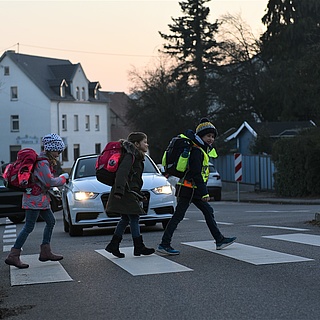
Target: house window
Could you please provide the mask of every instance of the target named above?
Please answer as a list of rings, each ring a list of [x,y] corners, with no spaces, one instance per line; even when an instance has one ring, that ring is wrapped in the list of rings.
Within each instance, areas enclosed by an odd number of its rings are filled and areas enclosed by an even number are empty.
[[[80,155],[80,145],[78,144],[74,144],[73,148],[74,156],[74,161],[78,159]]]
[[[80,98],[80,94],[79,87],[76,87],[76,100],[78,100],[79,102]]]
[[[62,153],[62,161],[68,161],[68,147],[66,146]]]
[[[64,114],[62,116],[62,131],[67,131],[67,116],[68,115]]]
[[[18,150],[19,151],[21,150],[21,146],[19,145],[13,145],[11,146],[10,147],[10,162],[12,162],[16,161],[17,157]]]
[[[85,129],[86,131],[90,131],[90,117],[91,116],[87,115],[85,117]]]
[[[98,131],[100,130],[100,124],[99,115],[96,115],[95,118],[95,130]]]
[[[19,132],[19,115],[11,115],[11,132]]]
[[[100,143],[96,143],[95,146],[95,152],[96,154],[100,154],[101,152],[101,144]]]
[[[4,76],[9,76],[10,75],[10,71],[9,66],[5,66],[4,69]]]
[[[82,100],[86,100],[86,96],[85,89],[86,88],[82,87],[82,91],[81,96],[82,94]]]
[[[74,115],[74,131],[79,131],[79,119],[78,115]]]
[[[11,87],[11,100],[18,100],[18,89],[15,85],[15,87]]]

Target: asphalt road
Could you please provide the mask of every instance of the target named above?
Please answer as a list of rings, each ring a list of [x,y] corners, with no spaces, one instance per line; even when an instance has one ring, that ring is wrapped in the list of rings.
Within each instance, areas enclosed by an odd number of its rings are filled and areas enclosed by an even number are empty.
[[[227,202],[222,202],[212,203],[216,211],[215,215],[220,229],[225,236],[238,236],[237,244],[220,251],[214,250],[214,243],[209,251],[193,245],[202,245],[212,239],[201,214],[195,207],[191,206],[184,220],[175,232],[172,245],[182,253],[178,256],[165,257],[166,261],[175,263],[192,270],[184,272],[159,273],[134,276],[118,265],[95,251],[103,249],[112,236],[112,229],[93,229],[85,231],[84,237],[71,237],[63,232],[61,212],[56,213],[57,220],[52,243],[53,251],[64,254],[64,258],[60,263],[73,281],[47,283],[17,286],[11,286],[9,267],[3,263],[0,266],[1,278],[0,283],[1,297],[0,306],[3,315],[16,314],[12,319],[70,319],[151,319],[155,320],[170,319],[181,320],[190,319],[257,319],[261,320],[280,319],[300,320],[305,319],[318,319],[320,312],[320,280],[319,265],[320,227],[309,223],[319,209],[319,205],[266,204]],[[38,254],[44,222],[40,222],[29,238],[24,248],[23,255]],[[146,245],[156,247],[162,236],[161,224],[154,227],[141,227]],[[5,231],[8,226],[4,219],[0,219],[0,238],[4,247],[5,243]],[[135,257],[147,267],[156,267],[151,257]],[[132,247],[130,234],[126,233],[121,247]],[[288,262],[277,262],[278,256],[288,258]],[[16,230],[17,234],[22,226],[17,224]],[[8,253],[2,252],[2,262]],[[300,261],[290,261],[292,259],[304,258]],[[226,256],[221,254],[237,255],[234,257]],[[255,258],[255,262],[247,262]]]

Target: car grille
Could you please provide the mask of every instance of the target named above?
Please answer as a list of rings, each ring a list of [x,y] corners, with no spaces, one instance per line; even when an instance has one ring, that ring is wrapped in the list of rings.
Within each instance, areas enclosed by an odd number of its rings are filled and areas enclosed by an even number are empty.
[[[146,213],[148,210],[150,197],[150,193],[147,191],[142,191],[141,193],[145,196],[147,200],[145,201],[143,201],[143,208]],[[107,203],[109,196],[109,194],[107,193],[101,195],[101,199],[103,204],[103,207],[106,208]]]
[[[154,208],[155,213],[158,214],[173,214],[174,212],[174,207],[172,206],[165,206],[167,207]]]
[[[97,219],[99,214],[98,213],[86,212],[80,212],[82,213],[77,213],[76,218],[76,222],[78,222],[82,220],[90,220]]]

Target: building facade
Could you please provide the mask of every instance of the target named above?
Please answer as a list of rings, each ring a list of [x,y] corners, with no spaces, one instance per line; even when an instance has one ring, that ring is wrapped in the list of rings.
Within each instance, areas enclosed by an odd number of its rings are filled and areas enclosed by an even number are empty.
[[[0,57],[0,119],[1,123],[0,130],[0,161],[7,163],[14,161],[19,150],[26,147],[33,148],[36,152],[41,152],[41,138],[48,133],[56,133],[60,135],[67,146],[60,159],[63,168],[70,168],[77,157],[81,155],[100,153],[104,146],[110,139],[110,108],[107,97],[100,92],[100,82],[92,82],[88,80],[80,63],[74,64],[67,60],[57,59],[16,53],[12,51],[7,51]]]

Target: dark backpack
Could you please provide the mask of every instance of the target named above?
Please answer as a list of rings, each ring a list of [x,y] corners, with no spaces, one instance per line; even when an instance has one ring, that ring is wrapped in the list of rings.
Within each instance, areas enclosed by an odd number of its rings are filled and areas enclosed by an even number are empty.
[[[26,191],[34,186],[34,182],[32,182],[32,173],[34,169],[36,162],[41,160],[48,159],[46,158],[40,158],[34,150],[30,148],[25,148],[20,150],[17,154],[17,158],[15,162],[7,165],[3,174],[3,177],[5,181],[6,187],[14,190],[26,192]]]
[[[120,141],[115,142],[109,142],[105,147],[102,152],[98,157],[96,161],[96,177],[98,181],[102,183],[110,186],[114,186],[117,171],[120,163],[125,152]],[[133,160],[134,162],[134,157]]]
[[[168,146],[163,155],[162,164],[164,168],[164,172],[169,175],[175,176],[181,179],[185,175],[188,169],[188,163],[191,149],[193,145],[192,141],[186,137],[182,135],[178,135],[171,140]]]

